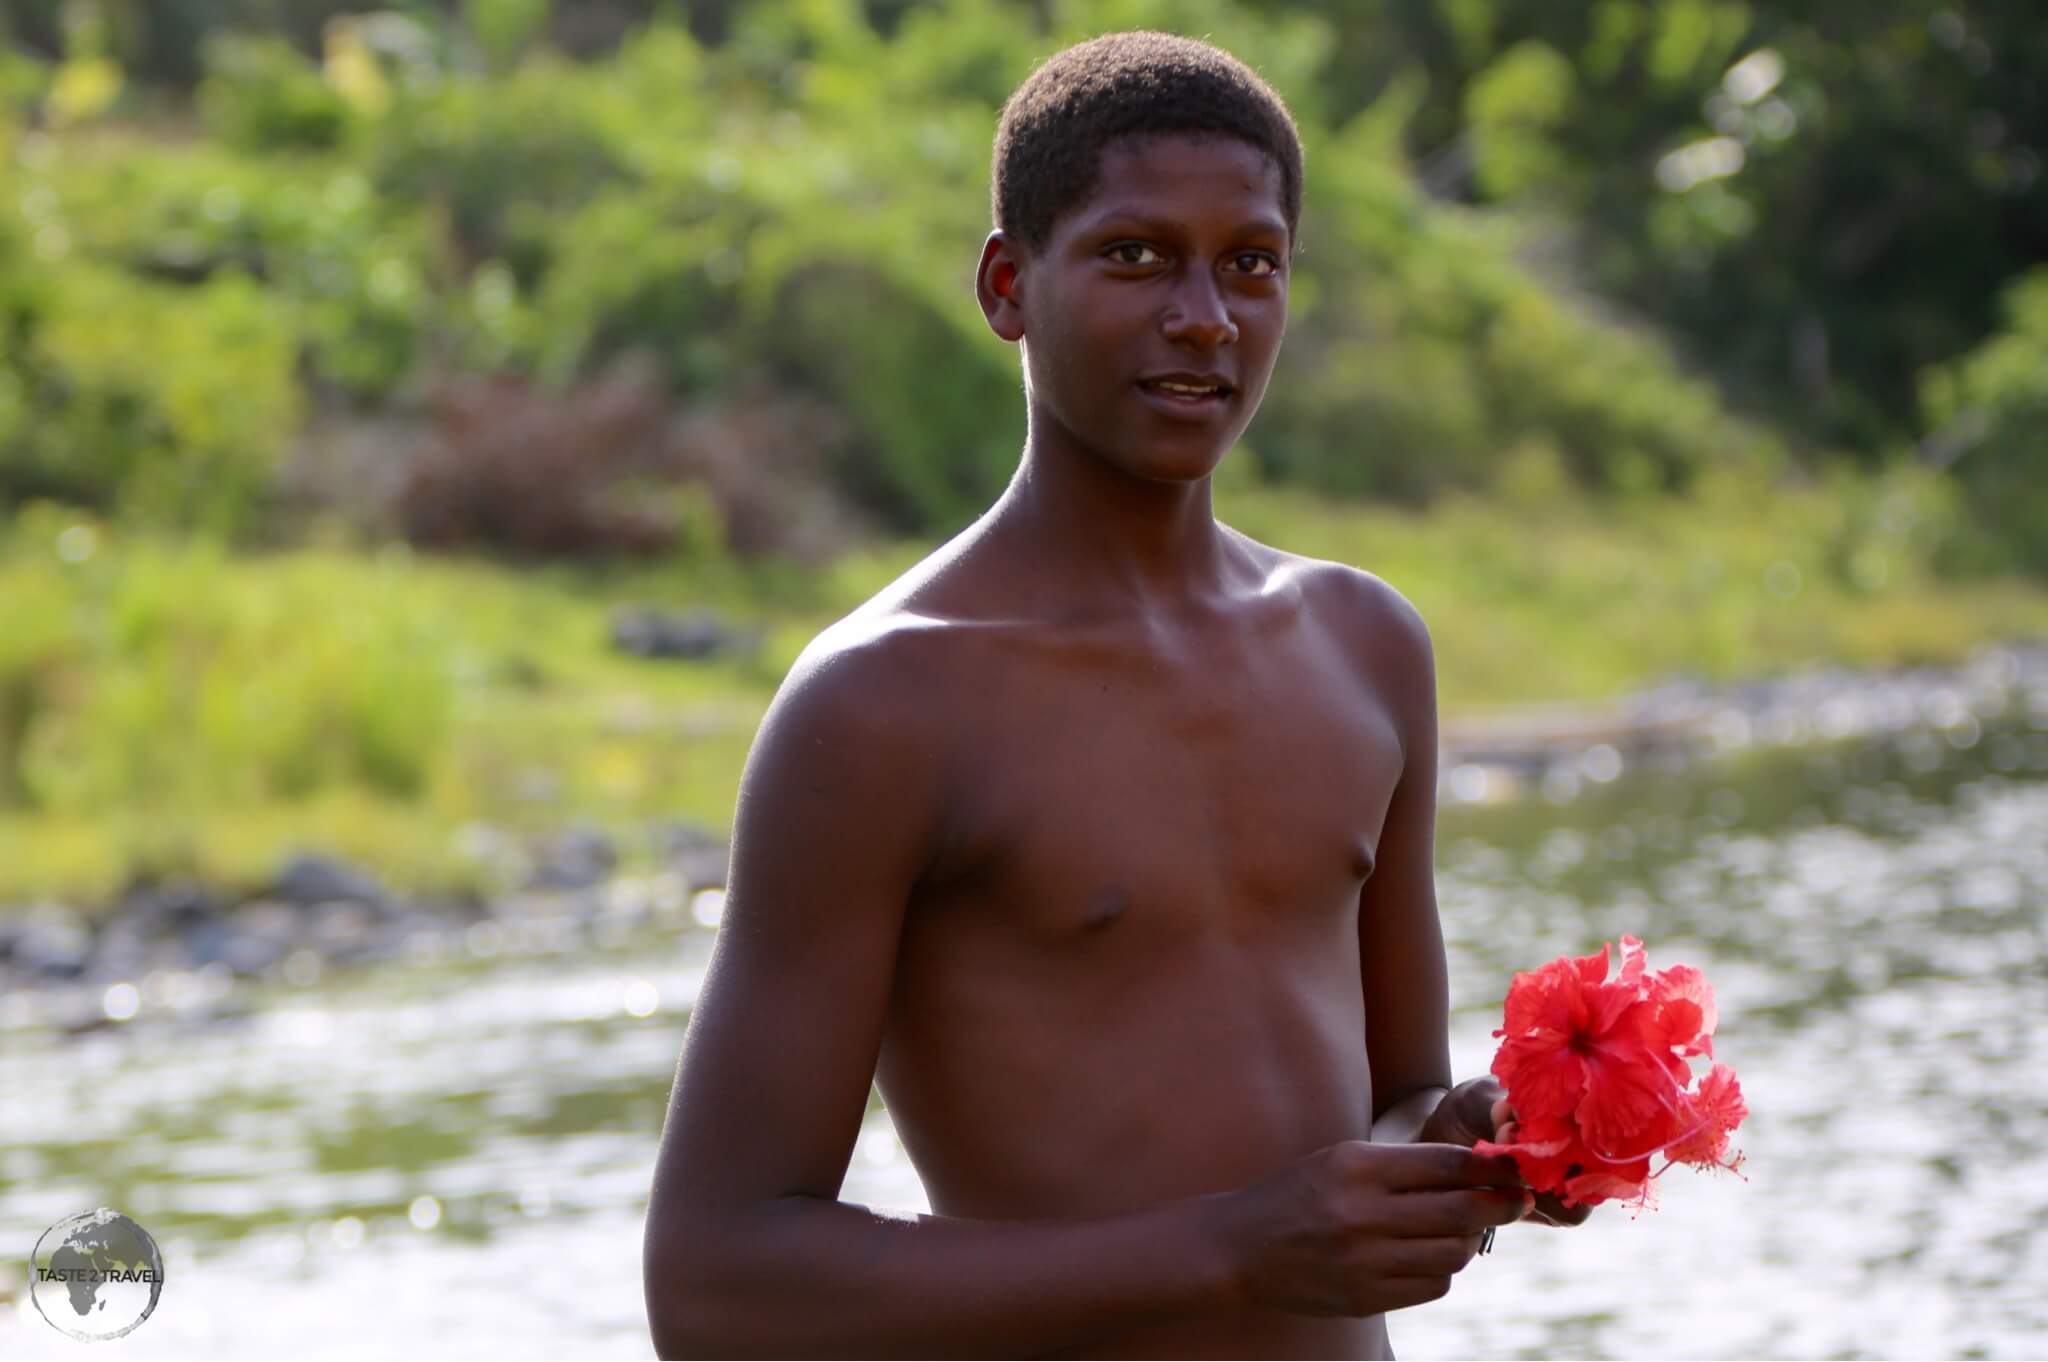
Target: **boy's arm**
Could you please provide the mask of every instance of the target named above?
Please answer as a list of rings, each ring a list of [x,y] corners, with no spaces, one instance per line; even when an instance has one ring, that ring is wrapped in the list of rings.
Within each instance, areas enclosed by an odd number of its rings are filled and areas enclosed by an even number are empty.
[[[1374,1092],[1373,1140],[1377,1143],[1444,1142],[1469,1146],[1479,1139],[1493,1139],[1513,1116],[1501,1084],[1488,1074],[1453,1085],[1448,1050],[1448,992],[1445,954],[1433,875],[1435,816],[1439,750],[1433,651],[1424,621],[1404,599],[1375,580],[1368,636],[1380,642],[1378,671],[1401,727],[1405,763],[1382,830],[1375,871],[1361,892],[1360,943],[1367,1016],[1367,1045]],[[1567,1207],[1552,1193],[1534,1199],[1534,1218],[1556,1226],[1578,1225],[1589,1217],[1589,1206]]]
[[[885,1216],[836,1199],[859,1130],[878,1053],[905,903],[939,836],[945,761],[909,658],[884,638],[800,663],[767,715],[742,778],[726,912],[687,1039],[661,1147],[646,1232],[645,1279],[653,1338],[662,1355],[1039,1352],[1097,1332],[1214,1307],[1230,1283],[1200,1202],[1085,1223],[997,1223]]]
[[[1353,613],[1357,635],[1368,642],[1373,682],[1396,724],[1402,750],[1402,768],[1382,826],[1373,872],[1361,890],[1359,921],[1360,954],[1373,1099],[1372,1139],[1377,1143],[1412,1143],[1452,1086],[1448,1041],[1448,983],[1433,871],[1438,751],[1435,674],[1431,639],[1419,614],[1395,591],[1376,579],[1365,578]]]

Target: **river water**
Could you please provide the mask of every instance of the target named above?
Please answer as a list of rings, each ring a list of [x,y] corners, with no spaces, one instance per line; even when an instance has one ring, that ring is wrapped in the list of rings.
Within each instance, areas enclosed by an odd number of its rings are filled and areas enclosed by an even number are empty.
[[[2048,1343],[2048,1046],[2039,1033],[2048,997],[2048,712],[1856,743],[1763,751],[1674,774],[1603,771],[1571,800],[1445,810],[1439,886],[1453,970],[1455,1052],[1461,1075],[1484,1071],[1510,973],[1632,931],[1649,943],[1652,963],[1702,966],[1721,997],[1718,1054],[1738,1069],[1752,1114],[1737,1138],[1749,1157],[1741,1178],[1676,1170],[1661,1180],[1660,1206],[1637,1215],[1610,1206],[1573,1232],[1515,1227],[1438,1302],[1392,1319],[1402,1356],[2044,1356]],[[164,1246],[168,1277],[156,1315],[109,1351],[134,1359],[256,1356],[647,1357],[638,1248],[654,1148],[689,1006],[714,934],[685,903],[630,931],[570,931],[567,918],[423,939],[403,964],[258,989],[204,974],[152,979],[106,1003],[129,1020],[75,1033],[43,994],[0,998],[0,1357],[72,1356],[77,1346],[47,1327],[28,1300],[24,1261],[46,1225],[104,1203],[137,1218]],[[922,1210],[921,1188],[878,1106],[872,1109],[843,1195],[872,1204]]]

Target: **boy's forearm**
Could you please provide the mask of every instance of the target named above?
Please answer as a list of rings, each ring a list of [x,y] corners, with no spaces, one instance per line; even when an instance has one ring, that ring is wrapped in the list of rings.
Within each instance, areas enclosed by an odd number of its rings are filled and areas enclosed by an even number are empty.
[[[894,1218],[854,1204],[790,1196],[757,1211],[723,1214],[721,1225],[673,1229],[666,1252],[650,1238],[648,1292],[656,1346],[662,1356],[1021,1356],[1064,1349],[1149,1324],[1227,1307],[1234,1285],[1229,1249],[1218,1227],[1219,1198],[1205,1197],[1101,1219],[1000,1222],[926,1216]]]
[[[1412,1143],[1425,1123],[1449,1091],[1446,1087],[1428,1086],[1407,1094],[1384,1111],[1373,1121],[1371,1138],[1374,1143]]]

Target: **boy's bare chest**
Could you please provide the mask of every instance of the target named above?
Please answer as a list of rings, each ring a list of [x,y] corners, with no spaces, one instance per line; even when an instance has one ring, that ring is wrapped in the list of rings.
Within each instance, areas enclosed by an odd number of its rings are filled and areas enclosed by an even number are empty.
[[[1379,832],[1403,760],[1394,722],[1345,650],[1304,625],[1188,642],[1188,646],[1026,654],[985,676],[966,748],[954,823],[962,890],[1007,929],[1051,940],[1136,927],[1244,925],[1343,901],[1372,870]]]

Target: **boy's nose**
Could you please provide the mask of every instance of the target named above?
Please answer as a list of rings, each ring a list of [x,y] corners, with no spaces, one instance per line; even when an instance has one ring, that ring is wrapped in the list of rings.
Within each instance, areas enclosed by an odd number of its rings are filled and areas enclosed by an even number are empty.
[[[1162,317],[1162,330],[1168,341],[1209,349],[1235,342],[1238,338],[1238,326],[1231,318],[1222,296],[1212,283],[1205,281],[1194,282],[1177,292]]]

